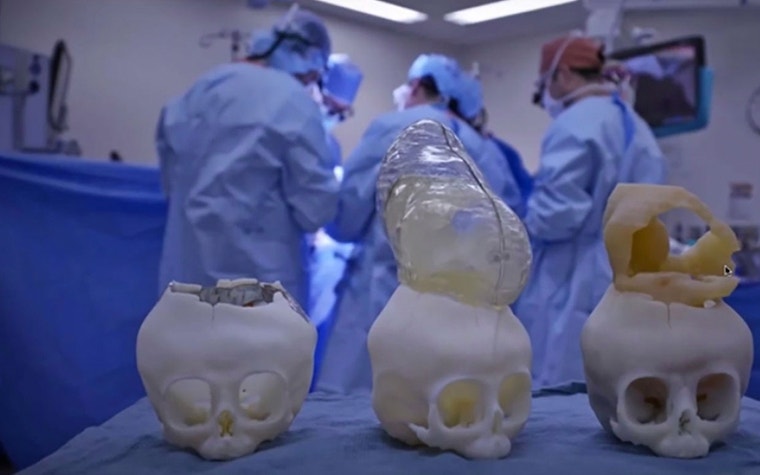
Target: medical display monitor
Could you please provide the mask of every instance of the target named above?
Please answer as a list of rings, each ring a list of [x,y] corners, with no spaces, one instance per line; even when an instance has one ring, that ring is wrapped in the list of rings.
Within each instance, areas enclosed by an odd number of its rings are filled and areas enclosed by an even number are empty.
[[[705,51],[704,38],[699,36],[692,36],[614,52],[608,56],[623,63],[631,75],[631,83],[635,92],[634,108],[652,128],[657,136],[668,135],[695,130],[706,127],[708,121],[711,84],[709,72],[705,67]]]

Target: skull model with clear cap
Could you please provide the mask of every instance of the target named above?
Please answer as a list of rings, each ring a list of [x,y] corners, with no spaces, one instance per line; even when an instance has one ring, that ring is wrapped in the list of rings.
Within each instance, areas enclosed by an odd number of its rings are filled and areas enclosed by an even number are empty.
[[[490,191],[476,166],[453,133],[438,122],[422,120],[406,128],[390,148],[382,164],[377,189],[377,204],[398,265],[400,285],[370,329],[368,341],[373,377],[372,406],[383,428],[393,437],[411,445],[422,444],[474,458],[496,458],[505,456],[511,451],[511,442],[524,426],[529,415],[531,399],[531,348],[528,335],[509,307],[524,287],[532,260],[526,231],[514,213]]]
[[[742,318],[721,300],[734,290],[738,280],[733,276],[731,256],[738,248],[738,242],[730,228],[715,218],[707,207],[694,195],[679,187],[669,186],[620,184],[612,193],[605,212],[605,242],[615,280],[584,325],[581,342],[590,404],[602,426],[623,441],[646,446],[658,455],[679,458],[693,458],[707,455],[712,444],[723,440],[734,431],[739,422],[741,399],[747,388],[753,357],[752,334]],[[685,208],[694,212],[710,226],[710,230],[692,248],[678,255],[670,255],[668,233],[658,216],[674,208]]]
[[[288,429],[307,396],[312,376],[316,331],[295,302],[279,284],[265,284],[252,279],[220,280],[216,287],[172,283],[141,325],[137,340],[137,365],[148,397],[161,422],[166,440],[175,446],[193,449],[205,459],[222,460],[235,458],[254,452],[260,443],[274,438]]]

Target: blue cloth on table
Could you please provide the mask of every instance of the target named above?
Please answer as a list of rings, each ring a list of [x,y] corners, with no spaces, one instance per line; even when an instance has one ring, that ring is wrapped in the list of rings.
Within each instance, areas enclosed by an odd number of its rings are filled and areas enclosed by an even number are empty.
[[[752,330],[755,350],[753,367],[748,390],[747,391],[747,396],[760,400],[760,281],[743,281],[732,294],[728,298],[724,299],[745,321]]]
[[[88,426],[101,423],[145,395],[135,364],[135,338],[141,322],[155,302],[159,259],[166,214],[157,169],[52,156],[1,155],[0,160],[0,245],[3,250],[0,286],[0,442],[17,468],[23,468],[46,456]]]
[[[313,393],[288,431],[274,441],[262,445],[257,453],[229,462],[206,462],[192,453],[173,448],[163,441],[158,422],[148,401],[144,399],[101,426],[86,430],[54,454],[18,475],[53,475],[182,474],[351,475],[407,475],[411,474],[460,475],[546,474],[581,475],[605,474],[634,475],[750,474],[760,472],[760,402],[744,399],[741,426],[725,445],[717,446],[708,457],[692,460],[667,459],[651,455],[646,449],[619,442],[604,432],[591,411],[586,395],[578,392],[582,384],[538,393],[527,425],[514,442],[511,454],[502,460],[467,460],[452,453],[441,453],[431,449],[407,447],[385,435],[373,414],[369,396],[342,396]]]

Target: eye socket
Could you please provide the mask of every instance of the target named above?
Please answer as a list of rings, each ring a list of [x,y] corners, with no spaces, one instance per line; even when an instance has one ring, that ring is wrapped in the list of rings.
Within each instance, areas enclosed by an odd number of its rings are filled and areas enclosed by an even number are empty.
[[[287,407],[287,387],[285,381],[279,374],[271,372],[262,372],[248,375],[241,382],[238,395],[238,402],[241,409],[251,420],[264,421],[282,413]]]
[[[629,416],[634,420],[640,424],[659,424],[664,423],[667,419],[667,405],[669,394],[667,383],[661,379],[654,377],[643,377],[632,381],[625,390],[624,401]]]
[[[469,379],[463,379],[451,382],[444,387],[439,394],[437,399],[437,403],[444,425],[449,428],[457,426],[462,426],[466,427],[483,418],[484,414],[483,400],[484,396],[484,389],[479,380]]]
[[[527,420],[530,409],[531,401],[531,379],[529,375],[524,373],[517,373],[506,377],[502,382],[499,388],[498,397],[499,404],[507,419],[519,416],[521,420],[518,422],[525,422],[523,419]]]
[[[739,389],[735,380],[731,375],[723,373],[716,373],[707,375],[701,378],[698,384],[696,393],[697,413],[700,419],[707,421],[717,421],[724,415],[734,414],[739,400]]]
[[[171,422],[177,425],[189,427],[205,424],[209,419],[211,412],[212,399],[211,394],[211,385],[206,381],[199,378],[186,378],[172,382],[166,390],[164,394],[164,398],[167,403],[168,412],[167,416]]]

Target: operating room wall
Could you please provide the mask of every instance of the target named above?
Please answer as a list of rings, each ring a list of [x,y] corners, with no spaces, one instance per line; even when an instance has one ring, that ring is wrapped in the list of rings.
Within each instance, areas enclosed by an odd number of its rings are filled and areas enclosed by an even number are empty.
[[[760,9],[710,9],[666,12],[632,12],[625,15],[623,32],[632,26],[651,27],[657,29],[661,40],[691,34],[702,34],[706,38],[708,62],[715,72],[711,122],[706,130],[661,140],[661,145],[668,158],[671,183],[684,186],[695,192],[723,219],[728,219],[729,182],[753,182],[755,190],[754,223],[760,223],[760,159],[760,136],[752,131],[746,120],[746,107],[752,92],[760,86]],[[543,111],[530,103],[537,75],[539,51],[543,42],[564,32],[502,40],[469,48],[461,59],[481,62],[484,91],[490,126],[496,135],[510,142],[521,152],[527,167],[534,171],[538,165],[541,138],[550,121]],[[679,216],[686,225],[698,224],[696,218]]]
[[[245,0],[0,0],[0,42],[40,52],[50,52],[56,39],[66,39],[73,58],[72,80],[68,97],[70,137],[79,140],[84,156],[96,158],[107,157],[111,150],[116,150],[129,162],[156,163],[156,157],[153,143],[154,129],[161,106],[172,97],[181,93],[205,70],[230,59],[230,44],[228,40],[218,39],[207,50],[198,46],[201,35],[229,28],[248,31],[254,28],[267,28],[283,11],[278,9],[254,10],[245,8]],[[441,49],[441,44],[331,18],[325,18],[332,35],[334,51],[348,53],[364,71],[364,81],[355,104],[356,114],[352,119],[338,126],[335,131],[345,153],[352,149],[373,117],[392,107],[391,93],[405,78],[406,70],[418,53]]]

